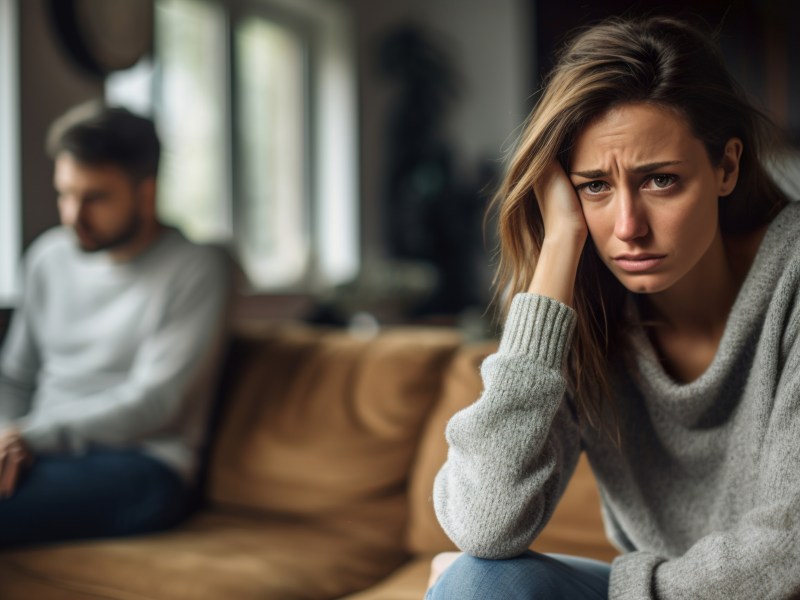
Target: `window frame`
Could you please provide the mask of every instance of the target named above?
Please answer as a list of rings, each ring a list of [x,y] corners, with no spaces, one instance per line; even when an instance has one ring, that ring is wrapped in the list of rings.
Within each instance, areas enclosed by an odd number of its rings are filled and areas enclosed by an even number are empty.
[[[18,35],[19,15],[16,0],[0,0],[0,129],[3,133],[0,137],[0,307],[8,307],[17,304],[20,295],[21,221],[20,166],[19,160],[20,148],[19,114],[19,40]]]
[[[308,117],[307,152],[308,200],[307,223],[310,248],[310,259],[302,276],[293,285],[277,288],[262,288],[255,291],[299,293],[328,288],[355,280],[359,274],[362,264],[359,153],[358,89],[354,27],[351,15],[343,4],[332,0],[229,0],[229,90],[233,90],[233,21],[248,13],[286,23],[308,35]],[[230,131],[234,133],[233,99],[229,104]],[[232,207],[237,205],[236,183],[232,182]],[[236,142],[232,138],[229,155],[234,162]],[[333,230],[342,232],[338,239],[334,239]]]

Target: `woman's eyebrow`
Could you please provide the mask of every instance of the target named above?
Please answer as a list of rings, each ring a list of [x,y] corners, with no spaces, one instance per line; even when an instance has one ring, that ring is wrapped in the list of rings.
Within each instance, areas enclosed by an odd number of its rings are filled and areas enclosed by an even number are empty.
[[[665,167],[687,162],[684,160],[675,160],[673,161],[664,161],[649,163],[647,163],[633,167],[630,172],[635,173],[648,173],[659,170]],[[589,179],[595,179],[609,176],[610,172],[597,169],[598,170],[578,171],[574,171],[570,172],[570,175],[574,175]]]

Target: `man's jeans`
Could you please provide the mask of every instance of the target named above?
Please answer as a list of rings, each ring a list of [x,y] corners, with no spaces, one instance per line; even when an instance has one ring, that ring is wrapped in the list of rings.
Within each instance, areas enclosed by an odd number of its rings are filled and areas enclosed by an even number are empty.
[[[598,561],[555,554],[545,555],[530,551],[516,558],[501,560],[489,560],[476,558],[465,554],[459,557],[442,575],[426,596],[426,600],[607,600],[611,565]]]
[[[160,462],[135,450],[104,450],[95,450],[80,456],[40,456],[22,479],[11,498],[0,499],[0,549],[38,543],[127,535],[164,529],[178,522],[185,513],[188,505],[187,487],[174,472]]]

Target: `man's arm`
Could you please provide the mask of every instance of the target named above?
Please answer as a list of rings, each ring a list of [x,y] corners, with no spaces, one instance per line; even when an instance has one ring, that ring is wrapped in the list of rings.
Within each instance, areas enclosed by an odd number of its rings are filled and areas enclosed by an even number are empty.
[[[229,286],[229,275],[226,260],[218,254],[209,260],[198,260],[187,266],[176,276],[170,297],[157,330],[144,342],[138,351],[129,376],[124,383],[101,393],[53,408],[29,422],[22,422],[20,428],[23,438],[34,452],[76,452],[91,444],[114,446],[126,445],[168,428],[182,418],[184,411],[192,408],[184,405],[187,388],[213,346],[221,337]]]
[[[0,353],[0,430],[10,426],[17,419],[29,412],[31,400],[35,389],[37,376],[40,366],[40,357],[31,321],[30,306],[30,291],[27,282],[24,288],[24,296],[12,317],[10,326]]]
[[[30,465],[33,459],[32,453],[19,434],[15,421],[29,412],[40,364],[40,357],[30,318],[30,288],[24,285],[24,296],[14,314],[0,353],[0,500],[13,494],[22,470]]]

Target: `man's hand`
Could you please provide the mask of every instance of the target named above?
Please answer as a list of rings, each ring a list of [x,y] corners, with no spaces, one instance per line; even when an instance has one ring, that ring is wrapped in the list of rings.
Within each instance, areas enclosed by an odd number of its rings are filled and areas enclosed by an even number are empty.
[[[10,497],[14,493],[23,470],[33,464],[33,455],[25,443],[18,430],[11,428],[0,432],[0,500]]]

